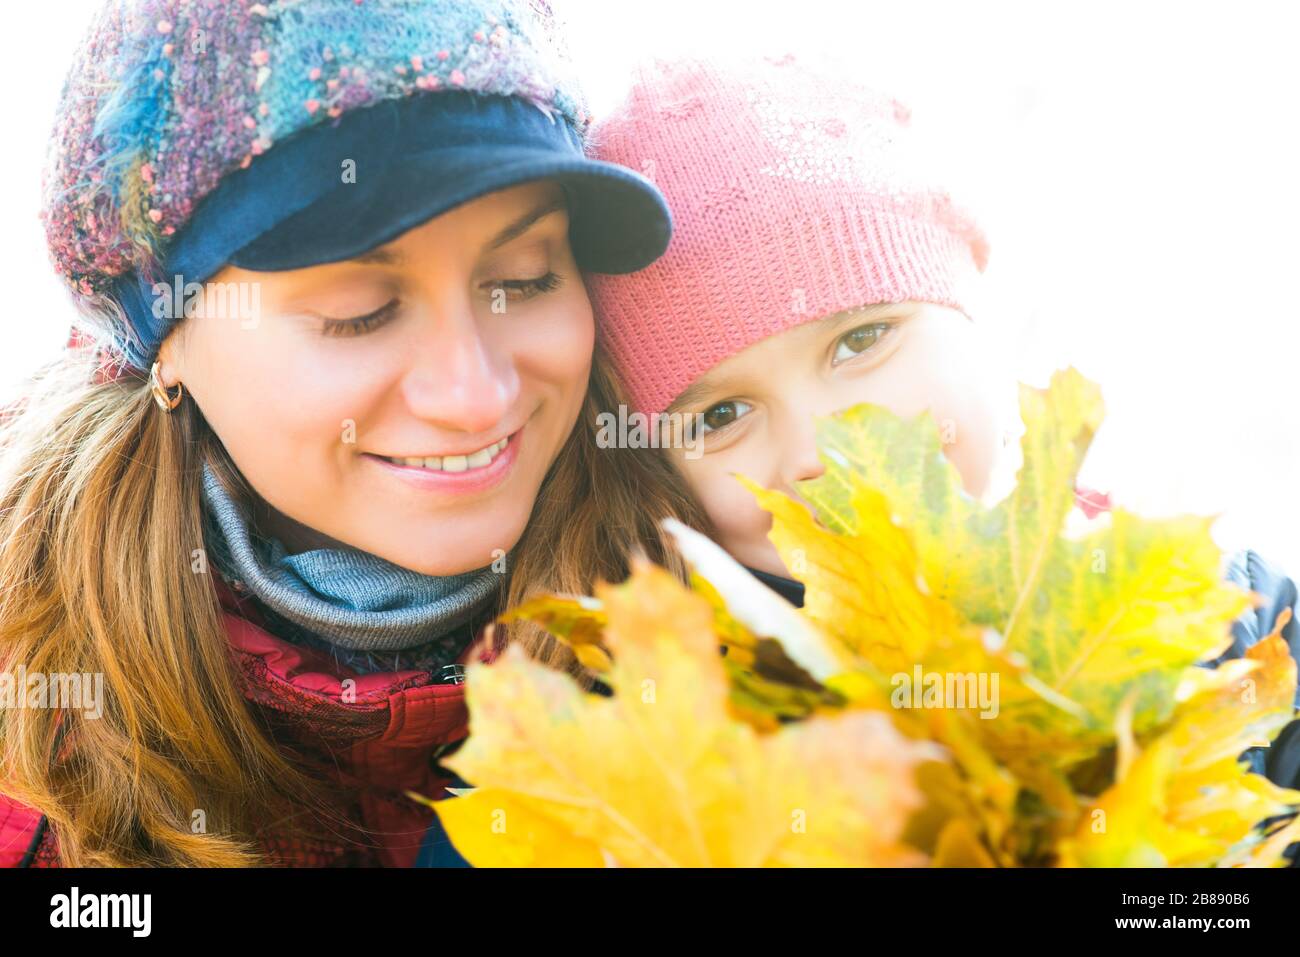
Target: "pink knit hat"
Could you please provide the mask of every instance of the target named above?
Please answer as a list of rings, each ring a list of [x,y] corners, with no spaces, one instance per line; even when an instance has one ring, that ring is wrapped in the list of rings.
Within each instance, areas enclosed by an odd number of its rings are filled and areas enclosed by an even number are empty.
[[[939,184],[916,149],[906,107],[888,95],[858,86],[844,76],[817,72],[789,57],[757,59],[732,68],[695,60],[654,63],[640,70],[626,102],[591,132],[594,157],[633,168],[652,179],[667,198],[675,228],[666,255],[634,274],[586,276],[603,343],[628,389],[635,412],[660,413],[693,381],[730,355],[788,328],[848,309],[882,302],[923,301],[954,307],[970,315],[961,291],[965,279],[985,270],[989,245],[980,229]]]

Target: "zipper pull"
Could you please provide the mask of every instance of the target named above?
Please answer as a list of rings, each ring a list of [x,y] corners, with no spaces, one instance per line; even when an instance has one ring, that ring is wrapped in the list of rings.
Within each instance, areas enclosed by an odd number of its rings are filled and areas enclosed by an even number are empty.
[[[437,680],[440,683],[464,684],[465,679],[465,666],[458,663],[454,663],[440,667]]]

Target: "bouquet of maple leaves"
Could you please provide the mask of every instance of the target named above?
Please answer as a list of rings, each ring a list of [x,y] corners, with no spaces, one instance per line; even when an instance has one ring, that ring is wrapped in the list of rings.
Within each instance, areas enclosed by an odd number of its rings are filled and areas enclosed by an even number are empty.
[[[1145,520],[1120,508],[1067,535],[1077,472],[1103,414],[1099,391],[1069,369],[1043,390],[1021,387],[1023,461],[1015,490],[991,507],[965,494],[928,415],[906,420],[865,404],[817,423],[825,474],[798,487],[803,502],[748,484],[774,521],[770,537],[807,594],[802,611],[780,599],[707,539],[677,524],[670,528],[694,572],[689,587],[647,562],[592,597],[544,596],[509,614],[546,626],[613,690],[612,698],[593,694],[511,645],[493,664],[468,667],[470,738],[445,764],[474,786],[433,804],[456,848],[475,866],[1255,866],[1284,864],[1283,849],[1300,838],[1299,795],[1248,771],[1242,752],[1268,743],[1295,714],[1296,667],[1278,628],[1240,658],[1205,667],[1227,648],[1232,620],[1253,604],[1251,595],[1221,580],[1220,556],[1203,517]],[[995,706],[951,695],[974,677],[996,692]],[[939,676],[922,694],[898,689],[923,674]]]

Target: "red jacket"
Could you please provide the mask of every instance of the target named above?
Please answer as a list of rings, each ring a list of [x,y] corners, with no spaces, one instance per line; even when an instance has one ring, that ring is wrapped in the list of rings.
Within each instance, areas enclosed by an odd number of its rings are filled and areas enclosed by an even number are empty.
[[[271,834],[263,840],[273,863],[289,866],[412,866],[434,812],[404,796],[406,789],[440,800],[452,778],[433,764],[434,752],[466,737],[469,727],[463,685],[438,682],[432,673],[412,670],[358,675],[323,654],[273,636],[254,606],[214,575],[231,644],[248,699],[270,722],[276,742],[293,745],[295,752],[318,755],[313,762],[321,777],[356,786],[358,798],[348,813],[356,834],[331,833],[311,842],[290,841]],[[0,866],[59,866],[57,836],[45,828],[41,812],[0,796]],[[472,643],[458,661],[492,661],[497,651],[480,640]],[[343,701],[343,679],[356,681],[349,701]]]

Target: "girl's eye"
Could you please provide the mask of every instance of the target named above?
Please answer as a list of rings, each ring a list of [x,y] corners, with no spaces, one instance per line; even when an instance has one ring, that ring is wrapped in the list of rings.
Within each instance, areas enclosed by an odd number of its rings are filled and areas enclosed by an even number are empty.
[[[747,403],[737,400],[730,400],[713,405],[702,414],[702,432],[706,434],[725,427],[731,424],[749,412],[752,407]]]
[[[880,342],[891,330],[891,324],[882,322],[860,326],[841,336],[836,345],[836,349],[832,359],[832,364],[838,364],[870,350]]]
[[[519,280],[502,280],[494,281],[484,284],[495,297],[497,289],[505,291],[507,301],[524,301],[538,295],[552,292],[562,284],[562,277],[553,271],[549,271],[543,275],[535,278]]]
[[[384,324],[395,315],[400,304],[399,300],[393,299],[375,311],[362,316],[340,320],[326,320],[324,332],[329,336],[353,336],[366,333]]]

